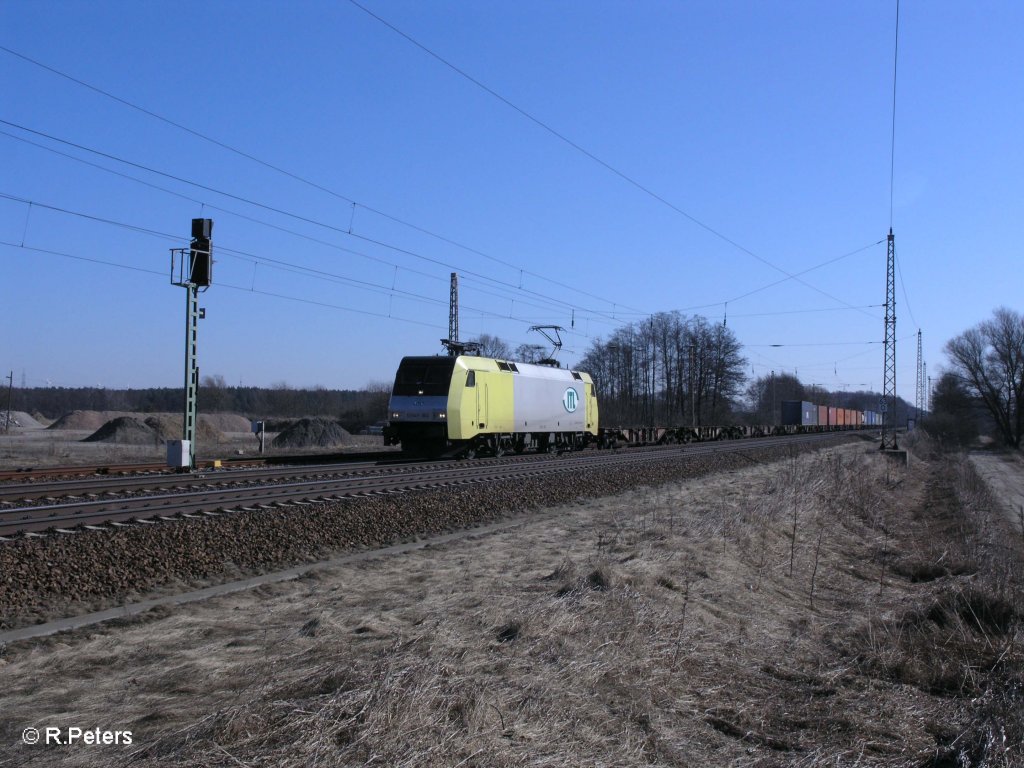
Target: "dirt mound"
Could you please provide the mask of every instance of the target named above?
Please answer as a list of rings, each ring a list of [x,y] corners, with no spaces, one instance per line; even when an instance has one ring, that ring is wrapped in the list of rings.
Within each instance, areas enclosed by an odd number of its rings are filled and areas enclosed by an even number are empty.
[[[172,440],[181,440],[183,436],[182,415],[155,414],[146,418],[144,424],[153,429],[161,441]],[[197,421],[197,433],[196,440],[204,443],[221,442],[224,438],[223,433],[207,421],[207,417],[201,415]]]
[[[352,442],[351,434],[343,428],[336,421],[320,418],[304,418],[294,423],[283,431],[273,440],[272,446],[282,448],[335,447],[348,444]]]
[[[182,417],[174,418],[168,415],[159,414],[144,418],[144,424],[155,431],[160,440],[178,440],[182,439],[183,430],[182,425]]]
[[[112,419],[130,415],[122,412],[116,412],[85,410],[76,410],[60,417],[47,428],[57,430],[98,430]]]
[[[118,417],[105,423],[92,434],[85,438],[81,442],[107,442],[134,445],[151,445],[159,443],[161,439],[157,431],[147,424],[134,417]]]
[[[208,422],[211,428],[224,432],[238,432],[251,433],[251,424],[250,419],[242,415],[230,413],[214,413],[212,414],[204,414],[199,417],[200,424],[204,421]]]

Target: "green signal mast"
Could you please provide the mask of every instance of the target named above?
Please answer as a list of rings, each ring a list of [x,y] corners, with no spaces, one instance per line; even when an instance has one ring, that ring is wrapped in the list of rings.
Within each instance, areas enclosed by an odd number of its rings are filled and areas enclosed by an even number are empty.
[[[191,471],[195,469],[197,406],[199,375],[197,360],[197,343],[198,321],[205,317],[205,310],[197,305],[199,293],[208,289],[212,281],[212,219],[191,219],[191,242],[189,248],[171,249],[171,280],[172,284],[186,289],[185,387],[183,433],[182,441],[168,441],[168,464],[182,471]]]

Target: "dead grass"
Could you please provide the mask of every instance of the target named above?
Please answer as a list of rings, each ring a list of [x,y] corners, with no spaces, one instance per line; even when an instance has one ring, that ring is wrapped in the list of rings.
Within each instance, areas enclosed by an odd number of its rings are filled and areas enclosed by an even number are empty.
[[[447,765],[512,766],[734,765],[739,766],[1009,766],[1022,760],[1019,552],[1007,545],[975,479],[961,466],[914,462],[905,470],[857,445],[681,484],[543,512],[517,530],[330,571],[171,612],[158,620],[13,650],[0,659],[7,685],[0,744],[15,744],[22,727],[59,721],[132,728],[135,746],[90,753],[57,748],[0,747],[0,762],[36,757],[40,764],[223,766]]]

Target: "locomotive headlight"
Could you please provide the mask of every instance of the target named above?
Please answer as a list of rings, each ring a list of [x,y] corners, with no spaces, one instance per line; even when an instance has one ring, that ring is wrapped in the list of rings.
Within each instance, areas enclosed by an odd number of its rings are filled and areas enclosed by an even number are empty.
[[[444,411],[441,411],[437,412],[436,417],[437,418],[441,420],[446,420],[446,412]]]
[[[391,413],[391,419],[396,420],[400,418],[400,413],[396,411],[395,411]]]

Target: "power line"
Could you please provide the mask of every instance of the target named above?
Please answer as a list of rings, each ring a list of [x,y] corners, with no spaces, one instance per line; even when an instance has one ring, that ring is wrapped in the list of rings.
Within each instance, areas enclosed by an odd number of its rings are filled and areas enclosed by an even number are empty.
[[[320,301],[255,289],[248,287],[219,282],[217,286],[239,291],[297,302],[316,306],[392,320],[437,329],[443,328],[442,326],[417,320],[352,308]],[[149,274],[157,275],[166,278],[166,273],[125,264],[52,250],[34,247],[0,240],[0,245],[60,257]]]
[[[788,310],[772,312],[735,314],[730,314],[730,318],[740,318],[763,317],[799,314],[822,313],[827,312],[846,311],[846,308],[838,307],[832,307],[828,308],[807,309],[799,310]],[[876,308],[883,305],[864,305],[861,307],[856,307],[856,309]]]
[[[802,280],[797,276],[778,266],[695,217],[630,176],[599,157],[554,128],[517,105],[484,83],[355,0],[348,0],[351,4],[394,32],[436,60],[564,143],[628,183],[635,188],[706,231],[721,240],[791,279],[844,305],[844,301]]]
[[[688,311],[713,307],[721,307],[738,301],[788,281],[789,277],[770,283],[730,299],[711,303],[680,308],[676,311]],[[795,274],[803,275],[845,259],[881,244],[885,240],[880,240],[822,262]],[[858,311],[873,319],[877,319],[862,309],[885,305],[873,305],[857,306],[846,304],[845,307],[832,308],[837,311],[851,309]],[[654,313],[621,313],[626,315],[637,314],[647,317]],[[732,315],[736,317],[744,317],[750,315]],[[802,311],[827,311],[825,310],[804,310]],[[802,310],[796,310],[793,312],[798,312]]]
[[[397,295],[402,298],[434,304],[444,304],[440,299],[397,288],[345,276],[253,253],[242,251],[218,244],[218,252],[256,264],[264,264],[272,268],[299,274],[321,280],[346,284],[360,289],[391,296]],[[35,206],[39,208],[85,219],[106,225],[113,226],[175,242],[181,242],[181,237],[151,229],[31,200],[0,192],[0,198]],[[489,317],[501,319],[510,319],[525,323],[530,322],[523,318],[503,315],[496,312],[467,305],[465,309],[480,313],[480,317]],[[523,301],[524,305],[542,309],[542,307]],[[575,331],[568,331],[573,335],[585,336]],[[97,263],[111,263],[96,259]],[[68,256],[70,258],[85,258]]]
[[[901,260],[897,257],[895,261],[900,280],[900,282],[908,312],[914,325],[918,325],[911,308],[906,288],[906,283],[902,275]]]
[[[508,262],[385,212],[364,204],[293,172],[287,170],[153,111],[0,44],[0,50],[121,104],[212,144],[351,204],[354,210],[356,206],[399,224],[486,259],[553,284],[611,305],[616,303],[582,290],[575,286],[563,283],[545,275],[526,270]],[[729,301],[734,301],[792,279],[817,292],[850,308],[855,308],[842,300],[798,278],[810,270],[792,274],[777,266],[705,224],[587,150],[553,128],[524,110],[390,23],[354,0],[349,0],[352,4],[457,73],[567,144],[650,196],[726,242],[785,275],[786,278]],[[254,205],[279,213],[355,236],[350,229],[348,232],[268,206],[167,174],[97,151],[100,155],[155,173]],[[91,152],[96,151],[5,121],[0,122]],[[532,291],[535,296],[571,307],[573,305]],[[511,284],[481,275],[481,279],[488,280],[512,288],[516,288]],[[428,258],[408,251],[401,251],[419,258]],[[367,258],[376,258],[354,251],[349,251]],[[625,309],[641,312],[627,305],[621,305]],[[389,244],[377,242],[382,247],[391,248]],[[607,318],[607,313],[592,311]],[[249,218],[236,213],[227,211],[243,218]],[[462,274],[474,274],[461,269]],[[693,308],[705,308],[711,304]],[[446,264],[447,268],[457,268]],[[436,276],[430,275],[435,279],[441,279]],[[118,172],[106,169],[114,174]]]
[[[376,239],[350,232],[342,228],[273,206],[259,202],[129,160],[5,120],[0,119],[0,123],[80,150],[188,185],[293,219],[329,230],[339,234],[368,242],[393,251],[487,281],[500,286],[530,294],[566,308],[573,308],[574,304],[539,292],[526,289],[463,267]],[[356,251],[334,246],[339,249],[380,261],[376,258]],[[11,138],[20,138],[0,131]],[[50,148],[29,142],[44,149]],[[130,179],[134,177],[118,174]],[[398,266],[385,260],[391,266]],[[261,221],[271,227],[279,228]]]
[[[743,344],[743,348],[772,348],[795,347],[845,346],[857,346],[871,344],[882,344],[882,341],[862,341],[840,342],[832,341],[834,342],[796,343],[780,343],[758,344]]]
[[[890,230],[893,225],[894,191],[894,161],[895,147],[897,76],[899,29],[899,0],[896,0],[896,13],[895,36],[893,70],[892,122],[891,141],[890,188]]]
[[[166,277],[167,273],[105,260],[71,254],[0,240],[0,245],[16,248],[29,251],[62,257],[75,260],[119,268],[132,271]]]
[[[4,46],[0,45],[0,50],[14,56],[130,108],[212,144],[350,204],[458,248],[524,274],[537,278],[596,300],[611,304],[613,302],[542,274],[523,269],[517,265],[498,258],[487,253],[368,205],[362,203],[293,172],[268,162],[258,157],[141,106],[64,72]]]

